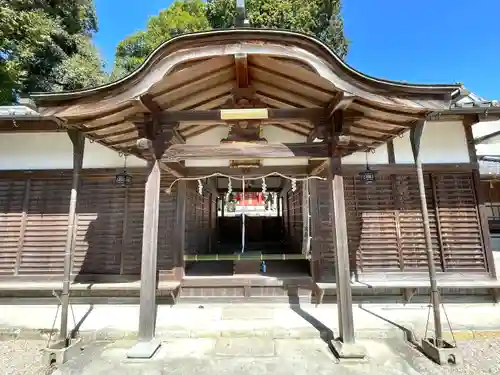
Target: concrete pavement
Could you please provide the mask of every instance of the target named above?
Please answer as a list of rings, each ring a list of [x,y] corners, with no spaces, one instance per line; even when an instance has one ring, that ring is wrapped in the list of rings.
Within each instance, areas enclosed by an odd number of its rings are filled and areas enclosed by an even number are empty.
[[[76,323],[87,344],[81,356],[61,367],[56,374],[185,374],[210,373],[240,375],[251,375],[259,373],[288,374],[411,374],[477,374],[480,367],[465,366],[449,369],[439,368],[404,340],[409,331],[417,339],[423,337],[427,325],[428,305],[366,305],[353,307],[357,339],[366,348],[367,360],[361,363],[338,363],[328,345],[328,339],[337,336],[337,309],[335,305],[314,306],[306,304],[300,306],[251,304],[230,305],[196,305],[158,306],[156,334],[165,343],[153,359],[147,362],[127,360],[125,353],[134,343],[138,323],[139,307],[135,305],[78,305],[72,307]],[[447,315],[459,345],[472,345],[476,338],[490,337],[494,345],[477,350],[466,349],[465,354],[481,352],[480,356],[475,355],[470,361],[479,361],[489,374],[500,360],[500,340],[494,338],[500,335],[500,307],[493,304],[451,305],[444,307],[443,318]],[[46,339],[54,323],[57,306],[17,306],[3,306],[0,310],[0,337],[14,341]],[[444,332],[449,332],[448,323],[443,320]],[[55,327],[59,326],[59,316],[55,321]],[[75,325],[70,314],[71,328]]]
[[[315,338],[333,335],[337,330],[337,309],[335,305],[324,305],[317,308],[310,304],[292,307],[286,305],[237,304],[233,305],[182,305],[170,306],[162,305],[158,306],[156,332],[160,339],[183,338],[258,337],[288,338],[292,337]],[[386,337],[399,337],[410,330],[417,338],[425,335],[429,308],[425,305],[392,305],[358,305],[353,309],[356,334],[361,338]],[[77,327],[82,334],[94,339],[134,339],[138,325],[139,309],[138,305],[74,305],[70,311],[69,328]],[[443,310],[443,330],[449,335],[449,324],[458,339],[472,338],[479,334],[493,336],[500,332],[500,306],[492,304],[457,305],[449,303]],[[0,335],[18,337],[44,336],[54,327],[59,327],[60,313],[54,321],[58,306],[34,306],[14,305],[0,308]],[[429,323],[429,329],[432,330],[432,318]]]

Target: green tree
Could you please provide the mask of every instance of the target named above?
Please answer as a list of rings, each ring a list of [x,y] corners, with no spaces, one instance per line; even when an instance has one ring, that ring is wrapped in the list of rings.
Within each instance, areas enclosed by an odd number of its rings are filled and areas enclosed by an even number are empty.
[[[97,31],[97,20],[93,0],[66,1],[62,0],[0,0],[0,70],[0,102],[13,102],[13,90],[22,93],[37,91],[56,91],[83,88],[103,83],[106,79],[99,56],[91,41],[92,34]]]
[[[176,0],[170,7],[160,12],[158,16],[151,17],[145,31],[140,31],[123,40],[117,47],[115,65],[111,78],[115,80],[135,70],[156,47],[168,39],[183,33],[207,30],[211,28],[217,29],[234,27],[236,12],[236,0],[207,0],[205,4],[204,0]],[[330,46],[342,59],[347,55],[348,44],[343,31],[343,20],[341,14],[341,0],[246,0],[247,16],[252,27],[259,28],[288,29],[314,35]]]
[[[342,58],[346,57],[348,50],[348,43],[343,30],[343,19],[341,13],[341,0],[246,0],[247,17],[251,26],[258,28],[285,29],[314,35],[324,42]],[[207,0],[207,17],[212,28],[230,28],[235,24],[236,10],[236,0]]]
[[[135,70],[155,48],[163,42],[171,38],[181,34],[205,30],[210,28],[206,15],[206,7],[203,0],[176,0],[169,8],[162,10],[158,16],[153,16],[149,19],[146,31],[139,31],[120,42],[117,48],[115,66],[111,76],[111,80],[115,80]]]

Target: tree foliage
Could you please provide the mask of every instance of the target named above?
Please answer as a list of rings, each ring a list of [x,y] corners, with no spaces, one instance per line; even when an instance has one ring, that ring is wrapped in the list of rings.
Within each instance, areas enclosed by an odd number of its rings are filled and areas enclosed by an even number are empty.
[[[342,58],[346,56],[348,48],[348,42],[343,31],[343,20],[341,14],[341,0],[246,0],[247,17],[251,26],[258,28],[285,29],[314,35],[324,42]],[[230,28],[235,24],[236,10],[236,0],[207,0],[207,17],[212,28]]]
[[[140,31],[130,36],[121,42],[117,48],[115,66],[111,79],[115,80],[135,70],[155,48],[163,42],[177,35],[189,32],[201,31],[209,29],[230,28],[234,26],[236,14],[236,0],[176,0],[170,7],[160,12],[158,16],[151,17],[145,31]],[[247,17],[251,27],[260,28],[285,29],[302,32],[316,36],[327,44],[342,58],[346,56],[348,48],[348,44],[343,31],[343,20],[340,13],[342,0],[246,0]]]
[[[22,93],[37,91],[53,91],[68,90],[93,86],[103,83],[106,77],[102,70],[102,64],[98,54],[91,42],[92,34],[97,31],[97,20],[93,0],[79,0],[75,1],[59,0],[0,0],[0,70],[0,102],[9,102],[13,100],[13,90]]]
[[[139,31],[120,42],[117,48],[115,66],[111,79],[116,79],[131,72],[136,69],[155,48],[163,42],[178,35],[186,33],[207,30],[210,28],[206,15],[206,8],[205,3],[201,0],[176,0],[169,8],[162,10],[158,16],[153,16],[149,19],[146,31]]]

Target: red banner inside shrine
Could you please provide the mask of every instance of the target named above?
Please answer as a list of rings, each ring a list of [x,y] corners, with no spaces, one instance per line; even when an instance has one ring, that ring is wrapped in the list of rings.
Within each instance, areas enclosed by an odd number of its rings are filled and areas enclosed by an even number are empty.
[[[238,207],[239,206],[257,206],[264,205],[265,201],[265,199],[264,195],[260,192],[247,192],[245,193],[237,193],[235,197],[237,202]]]

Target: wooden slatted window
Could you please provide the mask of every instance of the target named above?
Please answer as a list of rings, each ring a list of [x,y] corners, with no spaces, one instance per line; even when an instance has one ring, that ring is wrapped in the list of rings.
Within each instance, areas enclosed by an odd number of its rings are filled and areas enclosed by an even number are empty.
[[[400,245],[403,264],[402,270],[410,271],[423,271],[428,268],[427,261],[427,254],[423,221],[421,210],[421,201],[417,178],[416,174],[395,176],[396,191],[397,197],[396,201],[398,221],[398,233],[400,237]],[[436,220],[430,176],[425,173],[424,178],[426,199],[434,254],[434,258],[437,270],[441,269],[440,245],[436,225]]]
[[[23,233],[25,222],[25,215],[23,215],[23,203],[26,193],[30,194],[26,189],[26,184],[29,184],[29,180],[17,179],[0,180],[0,275],[11,275],[15,274],[16,263],[18,254],[23,244]]]
[[[451,270],[486,270],[486,264],[478,213],[477,203],[473,183],[472,174],[442,174],[435,177],[436,200],[439,212],[439,220],[443,245],[445,268]]]
[[[158,245],[158,256],[157,267],[160,273],[165,276],[174,276],[173,272],[174,262],[174,252],[178,250],[175,248],[174,233],[175,229],[176,217],[177,184],[175,184],[171,194],[166,194],[165,189],[172,183],[173,179],[171,176],[166,176],[162,178],[160,195],[159,220]]]
[[[46,178],[44,179],[33,179],[31,183],[26,227],[19,271],[19,275],[54,275],[63,273],[63,263],[67,229],[67,224],[71,186],[71,178]]]
[[[317,181],[317,212],[312,214],[320,215],[319,216],[318,220],[315,220],[318,226],[315,231],[315,240],[313,244],[313,252],[315,253],[315,257],[320,260],[318,267],[318,273],[324,281],[327,280],[333,281],[335,278],[335,257],[333,239],[331,216],[331,203],[330,205],[331,196],[328,184],[326,181]]]
[[[125,207],[126,189],[115,187],[112,176],[104,178],[98,178],[86,177],[81,180],[77,211],[77,233],[73,263],[73,273],[78,274],[120,274],[122,243],[123,223]]]
[[[289,235],[291,243],[294,249],[299,251],[302,247],[303,224],[302,201],[303,200],[302,193],[302,183],[298,182],[297,186],[295,191],[290,190],[288,193],[288,203],[287,207],[289,212],[288,211],[289,223]]]
[[[125,275],[140,275],[141,269],[142,243],[143,228],[145,183],[146,181],[145,176],[133,176],[133,185],[121,192],[127,196],[125,200],[127,203],[124,219],[125,232],[123,236],[123,250],[121,272]]]
[[[356,204],[357,214],[360,225],[359,251],[361,255],[363,271],[392,269],[397,270],[401,268],[397,237],[396,228],[396,221],[394,209],[394,198],[392,188],[392,184],[390,176],[378,176],[376,183],[366,183],[357,176],[355,182]]]

